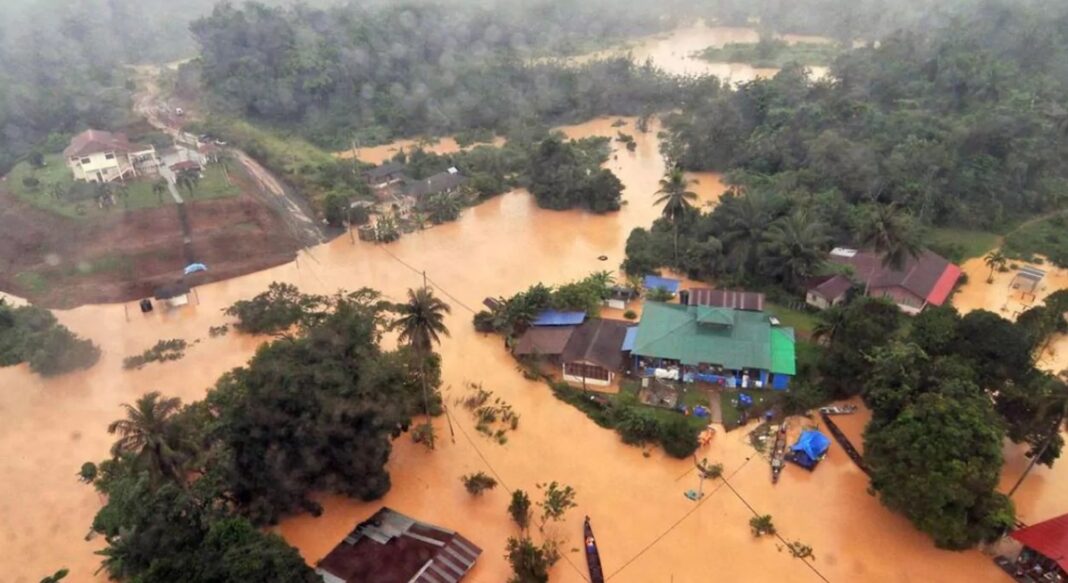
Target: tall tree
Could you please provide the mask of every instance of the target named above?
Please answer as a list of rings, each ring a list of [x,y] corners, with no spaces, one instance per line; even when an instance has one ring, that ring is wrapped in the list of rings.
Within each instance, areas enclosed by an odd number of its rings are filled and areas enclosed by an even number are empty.
[[[825,233],[825,227],[821,222],[809,220],[806,214],[797,212],[778,219],[772,224],[765,237],[767,249],[766,260],[773,273],[783,281],[788,288],[801,289],[804,280],[812,276],[824,260],[824,255],[831,240]]]
[[[917,258],[922,251],[909,215],[899,209],[896,205],[872,203],[861,208],[860,220],[857,226],[857,237],[860,245],[876,254],[884,268],[901,269],[910,258]],[[869,293],[871,284],[875,274],[877,265],[874,261],[865,282],[865,294]]]
[[[761,191],[751,191],[738,196],[732,197],[721,203],[724,226],[720,239],[728,249],[728,255],[736,267],[745,275],[751,275],[756,269],[759,253],[767,231],[776,217],[780,199],[771,194]]]
[[[432,351],[434,344],[440,344],[441,336],[448,336],[449,332],[444,322],[444,316],[452,311],[450,306],[434,295],[430,288],[425,285],[417,290],[408,289],[408,302],[401,304],[397,304],[394,309],[398,316],[389,324],[391,329],[400,331],[399,340],[408,345],[419,359],[424,398],[424,409],[427,425],[431,424],[429,391],[426,380],[425,362]],[[433,432],[430,432],[428,444],[431,449],[434,445]]]
[[[159,392],[154,391],[141,396],[134,405],[122,404],[126,417],[111,423],[107,428],[109,433],[119,435],[119,439],[112,445],[111,454],[116,457],[131,455],[146,467],[157,477],[161,477],[178,484],[185,484],[184,467],[194,449],[175,418],[182,407],[179,398],[163,398]]]
[[[677,266],[678,263],[678,238],[679,224],[685,216],[693,211],[693,201],[697,201],[697,194],[686,189],[694,182],[686,178],[684,171],[676,166],[668,171],[660,181],[660,188],[657,192],[658,197],[654,200],[654,205],[662,205],[662,216],[673,224],[674,259]]]
[[[1000,248],[990,251],[984,258],[984,262],[986,266],[990,268],[990,273],[987,282],[992,283],[994,279],[994,272],[1003,268],[1007,265],[1008,259]]]

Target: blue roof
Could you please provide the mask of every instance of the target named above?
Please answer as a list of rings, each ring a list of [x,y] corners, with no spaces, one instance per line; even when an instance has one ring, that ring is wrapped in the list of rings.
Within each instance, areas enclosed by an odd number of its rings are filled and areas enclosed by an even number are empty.
[[[540,313],[532,323],[533,326],[561,326],[578,325],[583,323],[586,317],[586,313],[582,311],[576,312],[562,312],[551,310],[547,310]]]
[[[680,287],[680,281],[675,279],[665,278],[653,275],[647,275],[644,279],[643,284],[646,289],[663,289],[672,293],[676,293]]]
[[[820,432],[815,430],[806,430],[801,435],[797,442],[792,446],[791,450],[804,452],[811,460],[818,460],[828,449],[830,444],[830,440]]]
[[[626,330],[626,334],[623,343],[622,347],[622,351],[632,351],[634,347],[637,337],[638,331],[638,327],[634,326],[636,327],[631,327]]]

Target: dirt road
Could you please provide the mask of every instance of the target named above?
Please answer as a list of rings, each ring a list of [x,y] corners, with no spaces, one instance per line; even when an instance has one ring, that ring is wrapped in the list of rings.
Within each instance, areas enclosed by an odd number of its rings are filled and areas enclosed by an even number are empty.
[[[234,158],[244,167],[257,185],[255,193],[258,199],[278,213],[294,237],[305,247],[317,245],[326,241],[326,237],[314,218],[314,214],[305,200],[288,188],[268,170],[244,152],[236,149],[228,149]],[[140,78],[140,90],[134,98],[134,109],[154,127],[173,136],[181,132],[181,118],[169,114],[170,109],[162,99],[159,78],[163,67],[173,67],[178,64],[159,66],[140,66],[134,68]]]

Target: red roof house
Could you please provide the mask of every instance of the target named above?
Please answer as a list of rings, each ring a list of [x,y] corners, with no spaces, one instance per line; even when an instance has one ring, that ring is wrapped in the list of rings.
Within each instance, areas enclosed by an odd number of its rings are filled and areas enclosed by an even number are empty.
[[[1063,571],[1068,572],[1068,513],[1061,516],[1014,531],[1009,535],[1025,546],[1057,564]]]
[[[929,305],[939,306],[945,303],[961,275],[960,268],[937,254],[926,249],[917,257],[908,257],[901,269],[885,266],[882,257],[872,252],[841,248],[836,248],[830,254],[829,261],[851,268],[853,281],[862,286],[867,285],[870,278],[869,295],[873,297],[885,297],[896,303],[905,313],[916,314]]]
[[[418,521],[388,508],[384,508],[362,523],[317,564],[316,571],[326,583],[456,583],[464,578],[481,554],[481,549],[454,531]]]

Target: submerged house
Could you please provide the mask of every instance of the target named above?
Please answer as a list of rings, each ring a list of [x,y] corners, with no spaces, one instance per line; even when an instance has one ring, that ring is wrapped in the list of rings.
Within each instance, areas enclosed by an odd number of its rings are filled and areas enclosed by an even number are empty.
[[[628,364],[626,356],[628,333],[635,329],[631,322],[596,318],[586,319],[584,312],[549,312],[542,313],[532,326],[519,337],[513,347],[513,354],[522,357],[537,357],[544,358],[558,366],[565,381],[586,386],[609,386]]]
[[[794,329],[773,324],[773,319],[765,313],[707,306],[696,306],[647,302],[644,307],[632,350],[632,357],[639,374],[687,382],[700,381],[732,387],[786,389],[792,376],[796,374]]]
[[[456,192],[467,183],[467,178],[461,174],[454,168],[449,168],[448,170],[420,180],[412,180],[407,183],[406,194],[416,199],[420,199],[437,194],[450,194]]]
[[[852,281],[862,287],[869,287],[868,296],[891,299],[904,313],[916,315],[929,305],[940,306],[945,302],[954,288],[962,273],[960,268],[932,251],[926,249],[917,257],[907,257],[902,267],[898,269],[884,265],[882,256],[872,252],[845,248],[834,248],[829,257],[830,262],[850,268]]]
[[[421,522],[388,508],[382,508],[368,520],[361,523],[317,564],[316,571],[326,583],[455,583],[463,579],[482,553],[481,549],[455,531]]]
[[[405,180],[405,166],[397,162],[387,162],[375,167],[364,171],[362,175],[367,184],[374,188],[383,188],[394,183]]]

